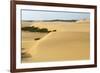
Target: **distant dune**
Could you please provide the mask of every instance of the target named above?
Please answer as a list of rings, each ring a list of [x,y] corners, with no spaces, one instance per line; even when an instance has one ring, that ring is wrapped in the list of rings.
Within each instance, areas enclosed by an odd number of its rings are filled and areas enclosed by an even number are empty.
[[[21,23],[21,27],[29,27],[32,23],[32,21],[22,21]]]
[[[51,30],[64,31],[74,31],[78,32],[76,31],[83,32],[87,32],[88,31],[89,33],[89,26],[90,28],[89,21],[88,22],[86,21],[87,22],[84,21],[80,23],[80,21],[78,22],[33,22],[31,26],[33,26],[41,28],[48,28],[46,29]]]

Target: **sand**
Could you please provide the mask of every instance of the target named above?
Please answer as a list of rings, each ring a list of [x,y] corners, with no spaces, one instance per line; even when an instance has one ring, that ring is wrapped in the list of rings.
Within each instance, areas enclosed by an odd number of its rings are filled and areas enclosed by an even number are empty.
[[[74,32],[72,31],[77,32],[89,32],[90,31],[89,27],[90,25],[89,24],[91,23],[87,22],[83,21],[85,22],[33,22],[31,26],[33,26],[41,28],[47,28],[49,30],[54,30],[59,31],[57,32],[63,31],[66,32],[64,31]]]
[[[23,43],[21,44],[25,47],[23,48],[27,48],[27,53],[31,54],[31,59],[27,61],[23,60],[21,61],[24,62],[38,62],[53,61],[57,61],[78,60],[86,60],[90,58],[90,44],[89,46],[90,42],[90,33],[89,35],[90,31],[89,22],[83,22],[85,21],[81,22],[69,22],[71,23],[67,22],[35,22],[33,25],[33,22],[31,26],[35,26],[41,28],[48,28],[50,30],[58,30],[55,32],[51,32],[47,34],[40,34],[39,32],[37,36],[35,33],[30,33],[30,35],[28,31],[26,35],[26,32],[25,32],[21,34],[25,34],[22,37],[23,40],[22,41]],[[39,36],[37,37],[41,36],[43,38],[39,40],[38,41],[34,41],[33,38]],[[27,39],[24,37],[29,36]]]
[[[47,34],[49,35],[45,37],[37,42],[34,47],[32,47],[34,52],[36,53],[30,53],[33,55],[33,59],[31,60],[36,61],[51,61],[66,60],[76,60],[89,59],[89,47],[90,49],[89,44],[89,33],[83,32],[57,32],[59,33],[55,32],[51,32],[53,33]]]

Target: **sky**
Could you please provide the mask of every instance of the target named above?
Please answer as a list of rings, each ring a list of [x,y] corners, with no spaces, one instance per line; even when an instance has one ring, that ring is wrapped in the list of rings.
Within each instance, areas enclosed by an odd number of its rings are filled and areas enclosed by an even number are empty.
[[[88,18],[89,20],[90,16],[90,13],[82,12],[74,12],[60,11],[52,11],[38,10],[22,10],[21,12],[21,16],[22,18],[20,19],[25,20],[51,20],[56,19],[69,20],[74,20],[87,19]]]

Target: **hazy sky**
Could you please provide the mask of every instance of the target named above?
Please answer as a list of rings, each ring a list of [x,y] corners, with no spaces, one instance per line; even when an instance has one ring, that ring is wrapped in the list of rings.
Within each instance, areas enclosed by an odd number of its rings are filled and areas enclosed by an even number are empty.
[[[22,10],[21,14],[22,12],[22,20],[51,20],[56,19],[69,20],[77,20],[90,18],[90,14],[85,12],[86,13],[80,12],[74,12],[60,11],[50,11],[36,10]]]

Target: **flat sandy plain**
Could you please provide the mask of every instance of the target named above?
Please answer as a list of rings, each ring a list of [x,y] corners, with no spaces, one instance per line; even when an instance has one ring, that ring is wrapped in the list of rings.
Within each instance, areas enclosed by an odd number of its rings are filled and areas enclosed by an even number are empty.
[[[82,21],[72,22],[61,22],[57,21],[55,22],[30,22],[32,23],[26,26],[33,26],[41,28],[47,28],[49,30],[56,30],[56,32],[44,33],[38,33],[34,32],[22,31],[22,48],[25,48],[21,50],[23,51],[22,52],[28,53],[31,57],[27,58],[22,58],[22,62],[24,63],[33,62],[41,62],[56,61],[79,60],[86,60],[90,58],[90,25],[89,21],[83,20]],[[39,40],[33,40],[36,38],[42,38]],[[22,27],[25,25],[23,24],[22,24],[23,26]]]

